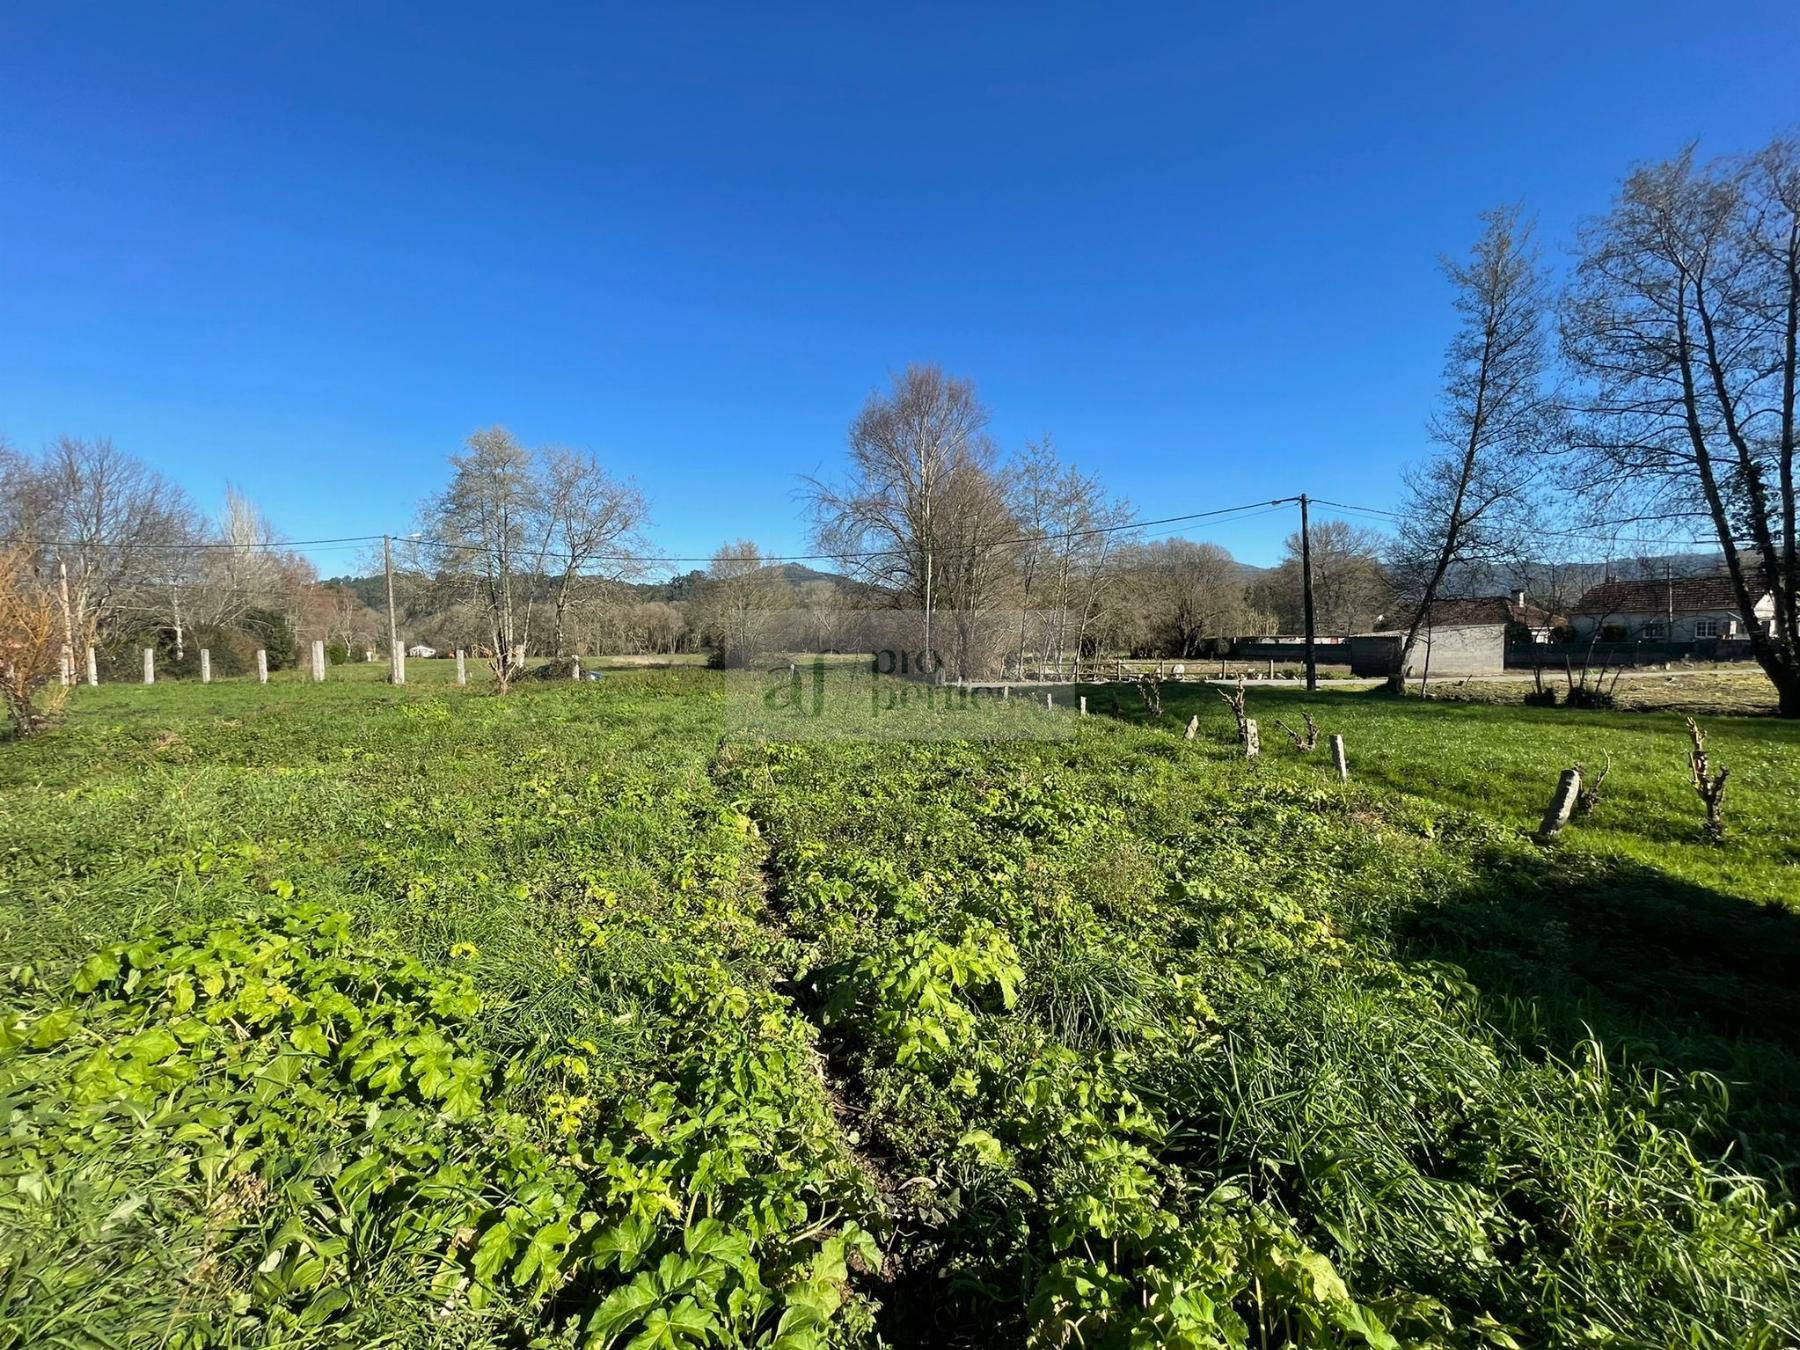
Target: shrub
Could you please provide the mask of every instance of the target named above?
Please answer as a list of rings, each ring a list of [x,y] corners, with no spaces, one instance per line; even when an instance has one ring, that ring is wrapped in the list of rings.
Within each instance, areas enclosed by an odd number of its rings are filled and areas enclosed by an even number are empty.
[[[298,647],[296,635],[287,617],[274,610],[257,608],[246,611],[238,625],[239,630],[265,650],[269,670],[294,669],[298,662]]]
[[[41,730],[59,715],[69,690],[56,682],[64,651],[63,630],[55,601],[48,590],[38,585],[23,549],[0,553],[0,696],[16,734],[23,737]]]

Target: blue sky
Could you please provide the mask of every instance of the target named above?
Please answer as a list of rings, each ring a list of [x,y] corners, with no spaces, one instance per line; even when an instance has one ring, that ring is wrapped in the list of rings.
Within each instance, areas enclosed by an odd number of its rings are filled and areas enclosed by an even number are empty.
[[[499,421],[527,440],[590,448],[651,498],[658,547],[693,554],[745,535],[784,553],[806,546],[797,478],[840,463],[846,424],[871,389],[908,360],[935,360],[976,380],[1004,446],[1044,433],[1151,516],[1197,511],[1296,492],[1388,506],[1423,442],[1451,314],[1436,257],[1468,246],[1484,207],[1523,199],[1557,262],[1578,219],[1603,208],[1626,166],[1698,139],[1715,151],[1750,148],[1800,121],[1800,4],[1721,4],[1708,8],[1634,4],[1180,7],[304,5],[11,4],[0,18],[0,434],[28,449],[59,433],[110,436],[214,504],[232,479],[296,538],[404,529],[464,435]],[[1276,558],[1286,514],[1204,530],[1252,562]]]

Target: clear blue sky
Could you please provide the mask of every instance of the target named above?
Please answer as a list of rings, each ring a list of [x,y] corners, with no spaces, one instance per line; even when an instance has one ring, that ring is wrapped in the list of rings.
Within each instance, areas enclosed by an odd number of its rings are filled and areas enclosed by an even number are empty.
[[[650,495],[659,547],[686,554],[744,535],[782,552],[805,545],[796,476],[839,463],[847,420],[891,368],[928,359],[975,378],[1006,446],[1044,432],[1153,516],[1297,492],[1386,506],[1422,443],[1450,318],[1436,256],[1467,247],[1485,206],[1524,199],[1558,259],[1576,219],[1602,208],[1627,165],[1701,137],[1709,150],[1747,149],[1800,120],[1800,4],[1595,4],[1002,8],[896,6],[159,5],[132,3],[8,4],[0,29],[0,433],[29,448],[59,433],[110,436],[215,505],[230,477],[296,538],[403,529],[469,430],[500,421],[528,440],[591,448]],[[1273,560],[1287,516],[1212,531],[1247,560]]]

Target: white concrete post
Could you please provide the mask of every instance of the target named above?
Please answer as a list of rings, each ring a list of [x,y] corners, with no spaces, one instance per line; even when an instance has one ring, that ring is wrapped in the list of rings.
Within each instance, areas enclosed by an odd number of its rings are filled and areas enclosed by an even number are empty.
[[[1087,708],[1087,697],[1083,694],[1079,699],[1079,714],[1084,717],[1088,715]]]
[[[1330,739],[1333,762],[1341,782],[1348,782],[1347,762],[1345,752],[1344,737],[1340,734],[1333,734]]]
[[[399,639],[393,641],[391,651],[390,682],[396,685],[402,685],[406,682],[405,667],[406,656],[404,647]]]
[[[259,648],[256,652],[256,670],[259,683],[267,684],[269,676],[266,649]]]
[[[365,662],[372,664],[375,659],[375,647],[365,647]]]
[[[1571,768],[1562,772],[1556,789],[1538,831],[1538,839],[1548,842],[1558,835],[1569,819],[1580,792],[1581,778],[1579,770]]]
[[[1185,731],[1185,739],[1191,741],[1197,739],[1199,724],[1199,720],[1197,714],[1191,716]]]
[[[97,655],[94,647],[90,645],[86,649],[86,677],[88,685],[96,687],[98,683],[97,662]]]
[[[1260,753],[1260,739],[1258,725],[1254,719],[1246,719],[1245,726],[1245,739],[1244,746],[1247,759],[1256,759]]]
[[[1003,685],[1002,692],[1002,697],[1003,701],[1010,701],[1010,685]]]
[[[323,682],[325,678],[326,659],[323,639],[314,639],[311,643],[311,675],[313,682]]]
[[[146,685],[154,683],[154,653],[152,648],[145,647],[143,651],[143,681]]]
[[[466,662],[465,653],[462,649],[458,649],[455,654],[455,682],[459,687],[467,684]]]
[[[1045,693],[1045,704],[1046,710],[1053,710],[1053,702],[1052,695],[1048,692]]]
[[[210,653],[209,649],[201,649],[199,656],[200,662],[200,677],[203,684],[211,683],[211,676]]]
[[[582,671],[580,658],[571,658],[570,678],[578,682],[582,676]]]

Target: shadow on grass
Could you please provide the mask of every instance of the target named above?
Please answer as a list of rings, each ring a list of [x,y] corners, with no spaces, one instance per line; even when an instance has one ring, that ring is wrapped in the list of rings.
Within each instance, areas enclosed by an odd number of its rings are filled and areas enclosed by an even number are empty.
[[[1791,1180],[1800,1176],[1800,915],[1716,892],[1636,863],[1551,852],[1534,859],[1510,853],[1483,867],[1480,884],[1450,897],[1415,904],[1391,915],[1388,937],[1401,958],[1454,963],[1481,992],[1491,1019],[1522,1047],[1564,1055],[1591,1032],[1615,1064],[1679,1075],[1710,1074],[1726,1087],[1731,1126],[1717,1142],[1763,1158]]]

